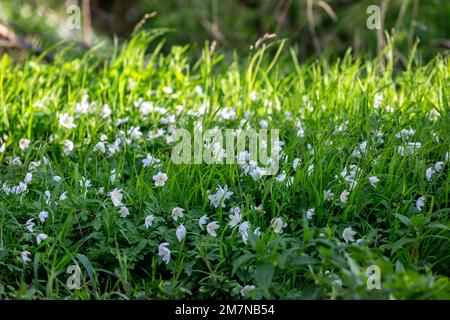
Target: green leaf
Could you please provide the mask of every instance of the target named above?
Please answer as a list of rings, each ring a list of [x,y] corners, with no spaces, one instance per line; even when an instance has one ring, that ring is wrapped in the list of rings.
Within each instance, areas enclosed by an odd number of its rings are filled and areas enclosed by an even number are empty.
[[[414,227],[419,228],[423,226],[424,222],[425,219],[423,215],[419,214],[415,214],[417,215],[412,216],[410,220]]]
[[[239,267],[244,263],[255,257],[255,254],[247,254],[245,255],[240,257],[233,262],[232,276],[233,275]]]
[[[257,266],[255,272],[255,280],[258,285],[259,286],[264,289],[266,289],[270,286],[275,269],[273,265],[269,264],[263,264]]]
[[[300,256],[291,258],[290,263],[292,265],[306,265],[317,264],[318,262],[318,260],[306,255],[302,256]]]
[[[413,225],[410,219],[407,217],[401,214],[395,214],[396,217],[403,223],[407,226],[410,227],[414,226]]]
[[[410,243],[415,241],[417,239],[408,238],[404,238],[395,242],[392,246],[392,253],[394,253],[395,252],[406,244]]]
[[[84,267],[88,273],[88,275],[94,286],[96,282],[95,279],[95,275],[96,273],[91,263],[87,257],[85,255],[78,253],[76,256],[81,263]]]

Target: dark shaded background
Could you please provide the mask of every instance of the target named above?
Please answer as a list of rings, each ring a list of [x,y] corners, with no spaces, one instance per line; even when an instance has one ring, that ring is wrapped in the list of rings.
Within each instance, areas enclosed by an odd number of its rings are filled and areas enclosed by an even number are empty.
[[[361,1],[339,0],[159,0],[80,0],[76,1],[40,0],[0,0],[1,22],[34,46],[46,48],[60,41],[80,43],[90,46],[101,40],[116,36],[120,39],[128,39],[137,23],[141,20],[145,13],[156,12],[156,16],[149,19],[143,24],[143,29],[168,28],[172,31],[166,36],[169,44],[188,44],[200,50],[206,41],[216,40],[219,47],[229,50],[248,51],[249,46],[266,33],[276,33],[279,38],[288,38],[291,45],[295,47],[301,59],[319,56],[341,56],[349,46],[357,54],[375,55],[386,43],[385,31],[395,36],[395,46],[399,59],[406,59],[416,39],[420,40],[418,54],[427,61],[437,53],[447,50],[450,46],[449,24],[450,18],[450,0],[365,0]],[[81,7],[83,2],[89,4],[91,23],[88,31],[73,31],[66,28],[66,5],[77,4]],[[382,9],[383,30],[379,31],[366,29],[367,7],[373,4],[379,5]]]

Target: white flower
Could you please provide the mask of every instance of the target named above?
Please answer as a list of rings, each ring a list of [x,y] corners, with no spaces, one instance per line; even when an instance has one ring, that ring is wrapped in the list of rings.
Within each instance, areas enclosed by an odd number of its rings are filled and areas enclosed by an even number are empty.
[[[382,101],[383,97],[381,93],[379,93],[375,95],[375,97],[373,107],[376,109],[378,109]]]
[[[232,228],[239,224],[242,219],[242,214],[239,212],[237,212],[229,216],[230,220],[229,224],[231,228]]]
[[[216,209],[220,205],[224,208],[226,207],[225,202],[225,201],[233,195],[233,192],[229,191],[227,191],[227,185],[225,185],[223,189],[220,185],[217,189],[216,193],[214,194],[209,195],[209,199],[211,203],[211,205],[215,207]]]
[[[109,117],[111,115],[112,111],[109,106],[108,104],[104,104],[102,108],[102,117],[105,118]]]
[[[242,239],[245,244],[247,244],[248,234],[248,230],[250,229],[250,225],[248,221],[245,221],[239,226],[238,231],[240,232]]]
[[[99,142],[94,146],[93,151],[95,152],[99,151],[104,154],[106,151],[105,144],[103,142]]]
[[[435,170],[436,172],[440,172],[441,171],[444,164],[444,162],[442,161],[440,161],[436,163],[435,166]]]
[[[209,235],[213,236],[211,237],[215,237],[217,236],[216,231],[219,228],[218,221],[213,221],[209,223],[208,224],[206,228],[206,229]]]
[[[45,221],[48,217],[48,212],[46,211],[41,211],[39,214],[39,221],[40,219],[41,223],[44,223]]]
[[[124,218],[128,216],[130,214],[128,209],[124,206],[122,206],[119,210],[120,217]]]
[[[110,196],[114,206],[117,207],[122,205],[122,202],[123,196],[120,189],[115,188],[114,190],[110,192]]]
[[[143,101],[145,102],[143,102],[139,105],[141,114],[145,116],[149,114],[153,111],[154,107],[152,103]]]
[[[325,201],[329,201],[333,199],[334,195],[334,194],[330,189],[325,191],[324,192],[324,199]]]
[[[177,221],[178,218],[182,218],[184,215],[183,213],[185,209],[178,207],[176,207],[172,209],[172,216],[175,221]]]
[[[154,216],[153,215],[149,215],[145,218],[145,222],[144,225],[147,230],[150,226],[152,226],[152,224],[154,220]]]
[[[300,164],[301,160],[302,159],[297,158],[295,160],[294,158],[293,165],[293,169],[296,171],[299,164]]]
[[[168,178],[166,174],[161,172],[158,172],[157,175],[154,175],[153,178],[155,185],[156,186],[164,186]]]
[[[27,184],[22,182],[20,182],[19,185],[12,187],[10,190],[11,193],[16,194],[24,193],[27,189]],[[5,191],[5,186],[4,184],[3,188],[6,193],[9,193],[7,189],[7,187]]]
[[[253,233],[254,235],[259,237],[261,235],[260,228],[259,226],[258,228],[254,229]]]
[[[276,177],[277,182],[279,183],[283,182],[286,178],[286,173],[284,170],[281,174]]]
[[[156,164],[160,163],[160,160],[151,156],[150,153],[149,155],[148,153],[146,158],[142,160],[143,166],[145,168],[149,166],[152,166]]]
[[[44,193],[45,198],[45,202],[48,206],[49,204],[51,199],[51,195],[50,191],[46,190]]]
[[[12,161],[11,163],[14,165],[22,165],[22,162],[20,158],[19,157],[15,157]]]
[[[26,150],[29,146],[30,142],[30,140],[25,138],[23,138],[19,140],[19,147],[22,151]]]
[[[33,161],[29,163],[28,169],[31,171],[33,171],[37,169],[40,165],[40,161]]]
[[[396,138],[400,138],[404,139],[408,137],[413,136],[415,134],[415,130],[411,129],[403,129],[398,133],[396,134]]]
[[[72,129],[76,127],[76,126],[74,123],[74,117],[70,116],[68,113],[64,113],[59,115],[59,122],[60,126],[68,129]]]
[[[21,254],[22,261],[26,263],[27,262],[31,261],[31,253],[28,251],[23,251]]]
[[[4,152],[5,152],[6,147],[6,143],[4,143],[0,145],[0,154]]]
[[[432,167],[430,167],[426,169],[426,177],[427,181],[430,181],[432,179],[432,175],[436,172],[435,171]]]
[[[110,183],[114,184],[116,180],[116,178],[120,178],[121,176],[121,174],[120,173],[116,173],[116,169],[112,169],[114,170],[111,170],[111,174],[109,179]]]
[[[416,206],[419,212],[421,212],[424,205],[425,199],[423,196],[421,197],[419,197],[416,202]]]
[[[72,141],[67,139],[66,138],[64,145],[63,153],[67,156],[74,148],[74,145]]]
[[[60,195],[59,200],[59,201],[63,201],[63,200],[67,199],[67,192],[64,192]]]
[[[419,142],[410,142],[405,146],[399,146],[398,149],[398,153],[402,156],[404,156],[408,154],[415,154],[418,149],[421,148],[421,143]]]
[[[315,208],[310,208],[312,209],[308,209],[306,215],[307,219],[310,220],[312,219],[312,217],[315,213]]]
[[[33,229],[35,225],[36,224],[32,221],[35,219],[32,218],[28,220],[27,220],[25,225],[29,232],[33,232],[34,231]]]
[[[208,219],[207,215],[203,215],[199,220],[198,225],[199,223],[199,225],[203,230],[203,224],[204,226],[207,222],[209,218]]]
[[[90,108],[89,97],[87,94],[85,94],[80,102],[76,104],[75,108],[75,112],[78,114],[84,114],[88,112]]]
[[[28,172],[25,177],[23,182],[28,184],[29,183],[31,182],[33,177],[32,173]]]
[[[42,234],[38,234],[36,238],[36,239],[38,246],[41,242],[42,241],[47,239],[48,237],[48,235],[44,234],[40,233]]]
[[[279,217],[272,220],[271,226],[274,230],[275,233],[280,234],[283,232],[283,228],[287,226],[287,224],[283,222],[281,218],[280,219]]]
[[[348,227],[344,229],[342,236],[346,243],[350,242],[349,241],[353,242],[354,240],[353,236],[357,233],[350,228],[352,227]]]
[[[315,165],[314,167],[314,164],[312,164],[308,167],[307,171],[307,175],[309,176],[313,173]]]
[[[166,87],[168,86],[164,87],[163,86],[162,90],[164,93],[169,95],[173,93],[173,89],[170,87]]]
[[[141,132],[139,127],[132,127],[128,130],[128,134],[134,139],[140,139],[142,137],[143,133]]]
[[[168,241],[163,243],[161,243],[158,247],[158,255],[161,256],[163,261],[167,264],[168,264],[170,260],[171,252],[168,247],[169,245]]]
[[[375,187],[375,184],[380,181],[376,176],[371,176],[373,177],[369,177],[369,182],[373,185],[371,186]]]
[[[186,230],[185,228],[181,223],[176,230],[176,235],[178,239],[180,242],[184,239],[186,235]]]
[[[152,131],[149,132],[147,138],[150,140],[152,140],[160,137],[164,135],[165,131],[164,129],[160,128],[159,129]]]
[[[251,170],[250,174],[254,181],[256,181],[260,179],[260,178],[264,176],[264,172],[265,173],[263,169],[259,167],[257,167],[252,170]]]
[[[343,203],[347,203],[348,201],[348,197],[349,199],[350,192],[349,192],[346,190],[345,190],[341,193],[340,198],[340,199]]]
[[[62,180],[63,179],[59,176],[57,175],[53,177],[53,179],[55,182],[60,183]]]
[[[305,138],[305,131],[303,127],[299,127],[297,133],[297,137],[303,138],[304,136]]]
[[[244,297],[245,297],[250,293],[256,289],[257,288],[253,285],[247,285],[243,287],[240,292],[243,298]]]

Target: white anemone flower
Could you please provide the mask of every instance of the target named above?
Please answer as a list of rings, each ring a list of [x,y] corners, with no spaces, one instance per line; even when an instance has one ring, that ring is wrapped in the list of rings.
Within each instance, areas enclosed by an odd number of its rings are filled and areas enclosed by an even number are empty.
[[[184,224],[180,224],[176,230],[176,235],[178,239],[180,242],[185,238],[186,234],[186,230],[184,226],[182,225]]]
[[[178,218],[182,218],[184,215],[184,213],[182,213],[186,210],[180,207],[176,207],[172,209],[172,216],[175,221],[179,220],[178,219]]]
[[[29,147],[30,141],[29,139],[23,138],[19,140],[19,148],[23,151],[24,151]]]
[[[165,173],[159,172],[157,174],[153,176],[153,181],[154,179],[155,186],[161,186],[161,187],[165,185],[166,181],[168,180],[168,176]]]
[[[345,190],[341,193],[340,197],[341,203],[342,201],[345,205],[347,203],[349,198],[350,192],[349,192],[346,190]]]
[[[422,196],[418,198],[416,202],[416,206],[418,211],[421,212],[423,208],[425,200],[425,197]]]
[[[40,233],[42,234],[38,234],[36,238],[37,244],[39,245],[40,243],[48,238],[48,235],[46,234]]]
[[[22,261],[25,263],[31,261],[31,253],[28,251],[23,251],[21,254]]]
[[[344,229],[342,236],[346,243],[350,242],[354,242],[355,241],[354,238],[353,238],[356,233],[357,232],[353,231],[351,227],[348,227]]]
[[[125,218],[130,214],[128,208],[124,206],[122,206],[119,210],[120,217]]]
[[[74,123],[74,117],[70,116],[68,113],[64,113],[59,115],[59,123],[61,127],[68,129],[72,129],[76,127],[76,126]]]
[[[431,180],[433,175],[435,174],[435,170],[431,167],[430,167],[426,169],[426,173],[425,171],[427,181],[430,181]]]
[[[160,163],[160,160],[154,157],[150,154],[147,154],[146,158],[142,160],[143,166],[145,168],[149,166],[152,166],[156,164]]]
[[[70,154],[74,148],[74,145],[72,141],[67,139],[66,138],[64,145],[64,147],[63,152],[65,156],[66,154],[66,156]]]
[[[251,292],[255,290],[257,288],[253,285],[247,285],[243,287],[240,291],[242,297],[244,297],[248,296]]]
[[[27,184],[31,182],[33,177],[32,173],[28,172],[25,177],[23,182]]]
[[[380,181],[378,178],[379,177],[374,176],[370,177],[369,176],[369,181],[374,188],[376,186],[374,185]]]
[[[110,192],[110,196],[114,206],[117,207],[122,205],[122,198],[123,200],[122,190],[116,188]]]
[[[209,223],[208,224],[206,228],[206,229],[209,235],[213,236],[211,237],[215,237],[217,236],[216,231],[219,228],[218,221],[213,221]]]
[[[280,234],[283,232],[283,228],[287,226],[287,225],[282,219],[278,217],[278,218],[273,219],[271,223],[271,227],[273,228],[275,233]]]
[[[152,226],[153,222],[155,218],[153,215],[148,215],[145,219],[144,225],[147,230],[150,226]]]
[[[440,161],[436,163],[435,166],[435,170],[436,172],[440,172],[441,171],[444,164],[444,162],[442,161]]]
[[[34,218],[30,218],[32,219],[27,220],[25,224],[26,227],[29,232],[33,232],[34,231],[33,229],[35,225],[34,220],[33,222]]]
[[[207,222],[209,218],[208,219],[207,215],[203,215],[199,220],[198,225],[199,223],[199,225],[203,230],[203,224],[204,226]]]
[[[48,213],[47,211],[41,211],[39,214],[39,221],[40,219],[41,223],[44,223],[46,219],[47,219],[49,214]]]
[[[311,220],[313,215],[315,214],[315,208],[311,208],[307,210],[306,216],[308,220]]]
[[[231,228],[232,228],[239,224],[242,219],[242,214],[239,212],[238,212],[233,213],[235,214],[229,215],[230,220],[229,224]]]
[[[169,243],[167,242],[163,242],[165,243],[161,243],[158,247],[158,255],[161,256],[163,261],[167,264],[169,263],[171,255],[171,252],[169,248],[168,249]]]
[[[325,190],[324,193],[324,200],[327,201],[331,201],[333,199],[334,195],[334,193],[329,189],[330,190]]]

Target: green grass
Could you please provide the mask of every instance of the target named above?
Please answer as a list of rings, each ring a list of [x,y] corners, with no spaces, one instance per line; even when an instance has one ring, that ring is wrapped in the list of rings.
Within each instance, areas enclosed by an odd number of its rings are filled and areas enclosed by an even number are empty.
[[[450,180],[448,154],[450,150],[449,70],[448,56],[438,57],[422,67],[411,57],[407,70],[395,71],[389,58],[393,47],[386,48],[387,59],[363,60],[347,55],[339,62],[316,61],[300,65],[293,52],[278,42],[263,46],[246,58],[231,60],[205,49],[197,59],[186,47],[172,47],[169,55],[158,52],[163,42],[152,52],[147,52],[148,43],[158,38],[141,33],[128,44],[116,49],[109,60],[98,59],[103,47],[93,49],[80,60],[65,61],[61,54],[53,64],[45,64],[34,57],[15,65],[4,55],[0,69],[0,135],[8,135],[0,141],[0,183],[3,189],[0,193],[0,299],[131,299],[234,298],[257,299],[450,299],[449,200]],[[174,164],[169,157],[175,142],[166,141],[171,127],[193,129],[194,121],[202,121],[204,128],[238,128],[242,125],[258,128],[261,120],[267,121],[269,129],[279,129],[284,151],[278,175],[263,177],[256,181],[236,165]],[[251,223],[246,244],[237,228],[229,225],[230,210],[239,206],[244,221]],[[340,172],[357,164],[356,183],[346,204],[339,199],[342,191],[352,189]],[[209,194],[226,185],[232,193],[224,208],[211,206]],[[381,290],[368,290],[366,269],[375,264],[381,269]],[[66,284],[68,267],[74,264],[80,266],[82,288],[69,290]],[[122,202],[131,214],[121,217],[109,194],[115,188],[122,190]],[[134,106],[139,97],[167,110],[142,116],[142,108]],[[197,223],[203,215],[218,223],[217,237],[213,237]],[[76,128],[68,129],[60,126],[58,116],[64,113],[74,115]],[[158,245],[167,241],[172,253],[167,265],[158,254]],[[81,115],[74,112],[85,94],[90,98],[90,112]],[[10,189],[22,182],[29,171],[33,174],[26,191],[16,194]],[[144,167],[142,161],[149,153],[161,160],[159,166]],[[155,186],[153,178],[159,171],[166,173],[169,178],[163,187]],[[286,224],[281,234],[275,233],[270,222],[280,217]],[[234,108],[237,117],[225,121],[219,116],[226,107]],[[421,142],[420,148],[402,155],[401,148],[410,142]],[[355,231],[354,241],[345,242],[342,233],[349,226]],[[441,161],[444,165],[427,180],[426,169]],[[151,140],[146,138],[148,131],[165,129],[165,135]],[[283,171],[294,180],[290,187],[276,179]],[[184,217],[174,220],[170,214],[175,207],[185,208]],[[176,230],[181,222],[188,232],[181,242],[177,239]],[[130,138],[130,127],[140,127],[143,137]],[[103,136],[106,152],[92,151]],[[395,137],[405,128],[416,132],[403,138]],[[240,291],[247,284],[256,288],[243,297]],[[27,149],[21,150],[19,141],[24,138],[31,140]],[[66,139],[73,142],[73,150],[64,155]],[[111,155],[108,149],[117,138],[119,149]],[[144,228],[145,217],[154,215],[152,226]],[[163,124],[160,120],[175,115],[174,124]],[[325,202],[324,193],[328,189],[335,194],[331,200]],[[26,221],[34,217],[34,231],[27,230]],[[102,116],[103,104],[109,104],[111,115]],[[49,217],[42,224],[37,216],[44,210]],[[80,186],[82,176],[91,181],[91,187]],[[424,196],[424,206],[420,212],[415,201]],[[37,245],[37,234],[45,234],[49,237]],[[307,220],[306,211],[315,207],[313,219]],[[20,255],[28,250],[30,261],[24,262]],[[377,95],[383,96],[377,109],[373,107]],[[372,186],[368,178],[378,176],[379,182]],[[114,168],[117,175],[114,183],[109,180]],[[292,165],[295,158],[301,159],[295,171]],[[354,153],[365,140],[366,148]],[[68,199],[60,201],[59,197],[65,191]],[[254,228],[260,228],[261,235],[253,235]],[[297,136],[300,125],[304,131],[304,136]],[[52,178],[57,175],[63,179],[58,183]],[[117,125],[118,120],[127,118],[127,122]],[[206,105],[205,114],[198,113]],[[47,202],[45,191],[51,192]]]

